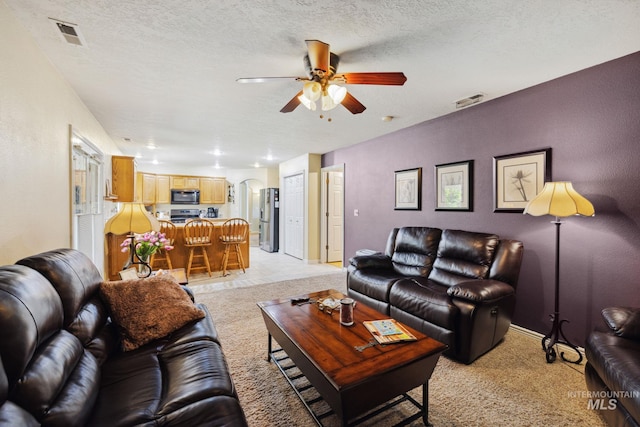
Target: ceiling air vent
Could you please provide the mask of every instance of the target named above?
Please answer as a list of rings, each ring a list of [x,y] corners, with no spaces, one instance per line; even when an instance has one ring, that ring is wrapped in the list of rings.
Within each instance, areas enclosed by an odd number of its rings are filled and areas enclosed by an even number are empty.
[[[86,46],[84,38],[80,32],[78,26],[75,24],[69,23],[51,18],[49,18],[56,28],[58,33],[64,41],[70,44],[77,46]]]
[[[484,96],[484,94],[477,94],[472,96],[459,100],[455,102],[456,108],[463,108],[477,103],[483,100]]]

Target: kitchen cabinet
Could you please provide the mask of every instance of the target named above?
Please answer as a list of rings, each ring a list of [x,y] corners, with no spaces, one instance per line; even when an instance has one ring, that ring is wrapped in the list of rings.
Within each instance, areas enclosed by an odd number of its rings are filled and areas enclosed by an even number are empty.
[[[200,177],[200,204],[224,204],[226,200],[226,179],[217,177]]]
[[[112,191],[117,197],[117,202],[133,202],[135,199],[135,190],[136,166],[135,157],[123,156],[112,156]]]
[[[200,189],[199,177],[187,176],[175,176],[171,175],[170,178],[170,189]]]
[[[142,172],[137,172],[137,177],[136,196],[135,198],[137,202],[140,202],[146,205],[150,205],[156,203],[156,175]]]
[[[202,177],[200,180],[200,204],[209,204],[213,203],[213,184],[214,178]]]
[[[170,196],[171,198],[170,189],[170,176],[166,175],[156,175],[156,203],[161,204],[170,204]]]
[[[222,204],[226,203],[226,178],[213,178],[213,197],[211,203],[216,204]]]

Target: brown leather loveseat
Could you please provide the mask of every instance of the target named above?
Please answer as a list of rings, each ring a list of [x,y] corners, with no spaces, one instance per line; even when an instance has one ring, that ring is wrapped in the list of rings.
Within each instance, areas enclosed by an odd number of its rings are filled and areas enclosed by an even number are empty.
[[[448,345],[445,355],[465,363],[470,363],[499,343],[508,330],[515,305],[515,293],[523,252],[523,243],[513,240],[501,240],[497,235],[456,230],[443,230],[426,227],[403,227],[393,229],[389,235],[384,253],[356,256],[349,260],[347,284],[348,295]]]
[[[181,312],[194,312],[194,318],[170,333],[134,348],[123,349],[123,325],[115,323],[113,307],[104,302],[103,291],[107,285],[121,286],[122,282],[103,283],[99,271],[83,253],[69,249],[60,249],[22,259],[15,265],[0,267],[0,426],[217,426],[246,426],[246,420],[233,384],[212,319],[205,306],[194,303],[173,278],[163,289],[168,289],[166,298],[185,299]],[[163,279],[158,276],[153,283],[148,279],[131,281],[126,289],[117,287],[119,295],[151,283],[160,284]],[[152,334],[155,324],[141,332]]]
[[[634,307],[610,307],[603,309],[601,313],[607,328],[598,328],[589,335],[585,345],[585,350],[587,361],[585,367],[585,381],[590,393],[588,406],[599,411],[609,426],[640,426],[640,308]]]

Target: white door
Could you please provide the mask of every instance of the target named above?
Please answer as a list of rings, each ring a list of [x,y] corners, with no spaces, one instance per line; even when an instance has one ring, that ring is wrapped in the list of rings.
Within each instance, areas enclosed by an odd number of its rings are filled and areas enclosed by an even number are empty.
[[[300,259],[304,259],[304,174],[299,174],[290,176],[284,178],[284,198],[282,202],[284,206],[284,213],[285,217],[284,222],[284,238],[285,244],[284,249],[284,253]]]
[[[344,175],[342,171],[330,171],[327,175],[327,262],[335,262],[342,261],[343,253],[343,208]]]

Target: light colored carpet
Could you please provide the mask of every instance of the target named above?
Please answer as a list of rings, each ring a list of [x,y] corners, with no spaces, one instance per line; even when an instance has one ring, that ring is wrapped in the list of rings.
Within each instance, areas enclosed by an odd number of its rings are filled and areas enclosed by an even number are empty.
[[[582,367],[558,361],[547,365],[539,340],[516,330],[511,330],[499,346],[470,365],[466,365],[441,357],[429,383],[429,421],[436,426],[605,426],[595,411],[587,409],[586,389]],[[275,365],[266,361],[267,351],[267,334],[257,302],[331,288],[346,292],[346,278],[344,272],[334,274],[235,289],[212,291],[205,286],[192,285],[197,301],[206,304],[213,316],[238,393],[250,426],[311,426],[316,425]],[[408,413],[402,405],[387,414],[362,425],[369,426],[389,426]],[[416,400],[421,401],[421,388],[409,392]],[[423,425],[420,420],[412,425]],[[326,425],[335,425],[333,419]]]

